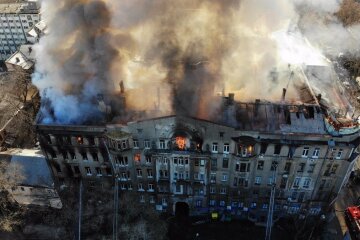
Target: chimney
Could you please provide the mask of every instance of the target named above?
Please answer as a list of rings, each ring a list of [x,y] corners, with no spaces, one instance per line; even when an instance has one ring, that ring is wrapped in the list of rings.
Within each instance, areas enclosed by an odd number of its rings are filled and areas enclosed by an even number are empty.
[[[316,97],[319,103],[321,101],[322,95],[320,94],[319,93]]]
[[[17,64],[18,62],[19,64],[20,60],[17,56],[15,59]]]
[[[124,94],[125,89],[124,88],[124,84],[122,80],[121,80],[119,84],[120,86],[120,93],[123,94]]]
[[[282,96],[281,101],[284,102],[285,100],[286,93],[287,89],[285,88],[283,88]]]

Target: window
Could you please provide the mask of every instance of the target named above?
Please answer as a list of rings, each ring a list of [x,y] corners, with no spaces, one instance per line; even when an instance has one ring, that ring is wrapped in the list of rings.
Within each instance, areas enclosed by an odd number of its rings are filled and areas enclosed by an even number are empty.
[[[150,204],[151,203],[155,203],[155,197],[154,196],[150,196],[149,199]]]
[[[90,174],[91,176],[92,174],[90,167],[85,167],[86,173],[89,177]]]
[[[153,174],[152,169],[147,169],[147,177],[149,178],[153,178]]]
[[[104,170],[106,170],[106,174],[108,175],[112,175],[112,172],[110,167],[108,167]]]
[[[311,182],[311,178],[307,178],[304,180],[303,187],[304,188],[309,188]]]
[[[257,170],[263,170],[264,166],[264,161],[258,161],[257,168]]]
[[[202,205],[202,200],[197,200],[196,203],[196,207],[201,207]]]
[[[303,172],[306,164],[304,163],[300,163],[298,168],[298,172]]]
[[[88,160],[87,155],[88,154],[84,151],[81,152],[81,153],[83,160]]]
[[[218,144],[217,143],[213,143],[212,148],[212,152],[214,153],[218,153]]]
[[[223,207],[226,205],[225,201],[221,200],[219,204],[222,208]]]
[[[178,164],[178,158],[176,157],[173,158],[173,163],[176,164]]]
[[[179,179],[184,179],[184,173],[183,172],[179,172]]]
[[[336,164],[334,165],[333,165],[330,172],[331,174],[335,174],[338,167],[338,165]]]
[[[210,183],[216,183],[216,173],[211,173],[210,176]]]
[[[217,166],[217,159],[216,158],[212,158],[211,161],[211,169],[216,170]]]
[[[309,166],[308,173],[313,173],[315,168],[316,164],[310,164]]]
[[[298,178],[295,178],[293,185],[294,188],[298,188],[300,183],[301,178],[297,177]]]
[[[149,192],[153,192],[154,190],[154,185],[151,183],[149,183],[148,186],[148,190]]]
[[[97,152],[93,152],[91,153],[93,161],[99,161]]]
[[[195,166],[199,166],[199,160],[197,159],[195,159],[194,164]]]
[[[340,159],[342,155],[343,149],[339,149],[339,150],[337,154],[336,159]]]
[[[144,140],[144,148],[146,149],[150,149],[150,141],[148,140]]]
[[[167,205],[167,199],[166,198],[162,198],[162,205]]]
[[[195,180],[199,180],[199,176],[198,172],[194,172],[194,178]]]
[[[261,176],[257,176],[256,178],[255,176],[255,185],[260,185],[261,183],[262,176],[261,178]]]
[[[125,190],[126,189],[126,185],[124,184],[119,185],[121,186],[121,190]]]
[[[315,148],[313,153],[312,158],[318,158],[319,156],[320,148]]]
[[[220,194],[226,194],[226,187],[222,187],[220,190]]]
[[[163,159],[163,164],[168,164],[168,160],[165,156]]]
[[[121,178],[124,180],[127,179],[127,173],[126,172],[122,172],[121,174]]]
[[[229,163],[229,159],[227,158],[223,158],[222,167],[224,168],[228,168]]]
[[[134,155],[134,161],[138,163],[141,161],[141,155],[138,153]]]
[[[227,173],[223,173],[222,177],[222,181],[227,181],[228,179],[228,177]]]
[[[233,184],[234,188],[235,187],[238,185],[238,181],[237,177],[234,177]]]
[[[277,167],[278,162],[274,161],[273,160],[271,166],[270,171],[275,171]]]
[[[98,167],[96,167],[96,170],[97,176],[102,176],[102,173],[100,168]]]
[[[142,183],[138,183],[138,191],[144,191],[143,186],[143,184]]]
[[[137,169],[137,177],[142,177],[142,170],[141,169]]]
[[[286,172],[290,172],[291,164],[291,162],[286,162],[285,164],[284,171]]]
[[[243,178],[239,178],[238,182],[239,180],[239,186],[246,187],[248,187],[248,179]]]
[[[74,166],[74,170],[75,174],[80,174],[80,168],[78,166]]]
[[[297,192],[293,192],[291,195],[291,199],[294,200],[298,199],[297,198]]]
[[[266,143],[261,143],[260,152],[261,155],[264,155],[266,152],[268,144]]]
[[[216,200],[210,200],[209,203],[210,206],[215,206],[216,204]]]
[[[83,142],[83,137],[79,136],[75,138],[77,139],[76,140],[79,145],[83,145],[84,141]]]
[[[245,163],[241,163],[240,166],[240,172],[248,172],[249,168],[249,166],[250,164]]]
[[[133,139],[133,144],[134,148],[139,148],[139,143],[137,139]]]
[[[146,156],[146,164],[151,164],[152,160],[151,162],[151,157],[150,156]]]
[[[210,192],[211,194],[215,194],[216,192],[216,188],[213,186],[210,187]]]
[[[165,140],[160,140],[159,143],[159,149],[165,149],[166,148],[165,145]]]
[[[205,160],[201,159],[200,162],[200,166],[205,166]]]
[[[189,164],[189,159],[190,158],[186,157],[184,159],[184,164],[187,165]]]
[[[126,140],[122,140],[121,145],[122,149],[126,149],[127,147],[127,141]]]
[[[309,147],[304,147],[302,154],[302,157],[307,157],[309,152]]]
[[[276,146],[275,144],[274,151],[274,155],[279,155],[281,151],[281,145],[277,144]]]
[[[274,181],[273,177],[269,177],[268,180],[268,185],[273,185]]]
[[[223,153],[229,153],[229,144],[227,143],[225,143],[223,149]]]

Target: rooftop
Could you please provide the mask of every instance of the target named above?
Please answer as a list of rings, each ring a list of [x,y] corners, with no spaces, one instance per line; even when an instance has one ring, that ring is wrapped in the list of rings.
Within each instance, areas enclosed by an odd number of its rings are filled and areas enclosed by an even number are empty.
[[[39,13],[40,7],[39,3],[36,1],[30,1],[12,0],[0,0],[0,14],[3,13],[15,14],[22,13],[29,13],[34,14]]]

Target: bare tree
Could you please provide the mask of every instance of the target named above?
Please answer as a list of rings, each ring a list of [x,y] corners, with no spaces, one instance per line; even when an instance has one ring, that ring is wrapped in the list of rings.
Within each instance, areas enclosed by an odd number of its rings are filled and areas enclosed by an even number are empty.
[[[0,231],[5,231],[10,232],[14,230],[14,228],[21,224],[21,220],[24,213],[24,209],[20,206],[14,203],[11,199],[9,192],[17,186],[24,178],[23,169],[21,165],[15,164],[10,165],[8,159],[0,159]]]
[[[340,19],[345,26],[347,26],[355,24],[360,23],[360,3],[354,0],[344,0],[341,5],[340,9],[339,10],[336,14],[339,19]]]

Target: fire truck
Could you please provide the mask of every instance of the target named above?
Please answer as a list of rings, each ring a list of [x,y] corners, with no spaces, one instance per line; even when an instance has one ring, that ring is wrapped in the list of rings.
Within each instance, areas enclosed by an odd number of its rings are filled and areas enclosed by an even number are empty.
[[[346,222],[352,237],[355,239],[360,239],[360,206],[350,206],[352,207],[348,207],[345,211],[345,216]]]

